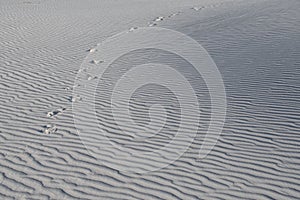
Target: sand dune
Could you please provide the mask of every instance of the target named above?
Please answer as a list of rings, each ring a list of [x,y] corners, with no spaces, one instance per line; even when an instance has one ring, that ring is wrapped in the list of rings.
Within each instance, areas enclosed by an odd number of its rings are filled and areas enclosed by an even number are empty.
[[[0,199],[222,199],[300,199],[300,154],[299,143],[300,75],[299,71],[300,59],[300,4],[298,0],[282,1],[277,0],[255,1],[173,1],[169,0],[151,1],[138,0],[128,1],[35,1],[2,1],[0,5],[0,141]],[[97,118],[112,142],[134,151],[149,152],[166,145],[174,136],[178,128],[179,115],[178,102],[172,92],[163,87],[145,88],[135,93],[130,106],[134,121],[140,126],[134,127],[118,112],[125,129],[120,131],[108,109],[111,105],[109,89],[112,80],[122,73],[122,69],[134,63],[151,59],[166,64],[176,63],[191,82],[200,100],[201,121],[197,136],[186,152],[177,160],[164,168],[147,173],[126,173],[119,170],[118,165],[130,165],[114,160],[116,151],[112,148],[103,148],[100,155],[107,165],[100,162],[87,151],[85,144],[93,144],[93,136],[83,143],[74,124],[72,105],[84,100],[84,96],[74,95],[73,91],[86,85],[76,84],[75,79],[87,54],[97,54],[97,45],[107,38],[125,30],[129,34],[148,26],[163,27],[182,32],[199,42],[208,52],[216,64],[223,78],[227,97],[227,113],[223,131],[213,150],[203,159],[197,159],[211,115],[210,97],[204,80],[194,76],[187,62],[167,52],[146,51],[135,51],[133,55],[124,56],[113,64],[112,71],[116,77],[103,77],[96,98]],[[138,128],[150,123],[155,128],[162,128],[160,134],[147,136],[148,140],[141,142],[144,136],[138,134],[144,130]],[[182,115],[187,121],[184,131],[193,130],[192,123],[197,116],[192,114]],[[154,107],[149,114],[149,106],[158,101],[151,96],[159,96],[166,108]],[[89,125],[91,112],[81,112],[83,123]],[[97,79],[98,74],[88,74],[85,78],[87,84]],[[93,59],[89,65],[100,66],[107,60]],[[127,103],[121,99],[111,106],[117,109]],[[138,166],[145,167],[152,165],[150,160]],[[92,95],[93,91],[86,90],[86,95]],[[168,121],[164,122],[164,115],[169,115]],[[194,103],[187,96],[186,103]],[[178,141],[179,146],[185,141]],[[91,132],[98,134],[96,129]],[[167,126],[161,126],[163,121]]]

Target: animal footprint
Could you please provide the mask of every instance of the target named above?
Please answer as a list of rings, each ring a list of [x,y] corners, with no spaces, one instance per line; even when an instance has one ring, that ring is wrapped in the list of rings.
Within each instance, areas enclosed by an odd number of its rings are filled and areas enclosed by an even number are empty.
[[[53,117],[59,114],[60,113],[61,113],[67,109],[65,108],[61,108],[54,111],[50,112],[47,113],[47,117]]]
[[[78,94],[77,96],[71,98],[71,102],[77,102],[82,100],[82,96],[81,98]]]
[[[133,27],[129,29],[129,32],[131,32],[138,29],[138,27]]]
[[[156,26],[158,24],[154,23],[150,23],[149,26],[150,27]]]
[[[92,60],[91,62],[92,64],[96,64],[103,63],[105,61],[99,60]]]
[[[45,134],[53,134],[58,130],[56,126],[54,125],[48,125],[46,126],[45,127],[45,128],[43,132]]]
[[[88,52],[93,53],[97,51],[97,49],[96,48],[92,48],[88,50]]]
[[[156,23],[164,20],[164,17],[160,16],[161,17],[157,17],[157,18],[152,21],[154,22],[149,23],[149,25],[147,26],[151,27],[155,26],[158,24]]]
[[[63,88],[67,91],[68,91],[80,86],[81,85],[77,84],[71,87],[69,87]]]
[[[180,14],[180,12],[176,12],[178,13],[174,13],[168,16],[170,18],[176,16]]]
[[[87,79],[88,81],[93,80],[99,78],[96,76],[87,75]]]
[[[195,9],[193,10],[197,11],[201,10],[205,7],[194,7],[191,9]]]
[[[161,16],[159,17],[157,17],[154,21],[158,22],[163,20],[165,18]]]

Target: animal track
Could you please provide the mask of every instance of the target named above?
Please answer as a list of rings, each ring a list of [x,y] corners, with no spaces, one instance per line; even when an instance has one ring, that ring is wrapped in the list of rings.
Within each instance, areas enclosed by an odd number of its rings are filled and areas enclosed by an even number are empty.
[[[82,100],[82,96],[81,98],[78,94],[77,96],[71,97],[71,102],[77,102]]]
[[[165,18],[161,16],[159,17],[157,17],[154,21],[158,22],[163,20]]]
[[[158,16],[160,17],[155,18],[153,21],[148,23],[149,28],[150,27],[157,26],[158,24],[157,23],[162,21],[166,18],[162,16]],[[182,12],[180,11],[176,13],[174,13],[169,15],[168,18],[171,18],[180,14]]]
[[[89,63],[95,64],[99,64],[105,62],[101,60],[93,60]]]
[[[65,108],[62,108],[58,109],[54,111],[49,112],[47,113],[47,117],[53,117],[59,114],[60,113],[61,113],[67,109]]]
[[[71,87],[69,87],[63,88],[67,91],[68,91],[80,86],[81,85],[77,84]]]
[[[43,133],[49,135],[47,134],[52,134],[56,132],[58,130],[56,126],[54,125],[49,125],[45,126],[45,129],[43,131]]]
[[[205,7],[203,6],[199,7],[193,7],[192,9],[196,10],[194,11],[199,11],[203,9]]]
[[[129,32],[131,32],[138,29],[138,27],[133,27],[129,29]]]
[[[174,13],[168,16],[170,18],[178,15],[182,12],[176,12],[178,13]]]
[[[149,23],[149,25],[147,26],[152,27],[158,25],[155,23]]]
[[[88,50],[88,52],[93,53],[97,51],[97,49],[96,48],[92,48]]]

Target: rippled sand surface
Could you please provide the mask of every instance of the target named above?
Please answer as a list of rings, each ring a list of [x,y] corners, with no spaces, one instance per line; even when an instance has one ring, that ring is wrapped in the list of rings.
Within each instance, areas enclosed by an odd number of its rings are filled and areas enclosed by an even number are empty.
[[[0,161],[0,199],[297,199],[300,195],[300,115],[300,2],[296,0],[284,1],[193,1],[144,1],[140,0],[128,1],[37,1],[2,1],[0,5]],[[216,64],[223,78],[227,99],[227,113],[223,131],[212,151],[203,159],[198,160],[198,155],[209,120],[211,104],[205,83],[202,79],[194,78],[188,64],[174,55],[151,52],[134,52],[142,60],[146,60],[150,57],[158,62],[176,64],[196,87],[196,93],[200,98],[201,119],[199,132],[190,147],[177,161],[162,169],[144,174],[124,173],[115,167],[116,163],[109,165],[101,163],[88,152],[80,139],[73,120],[72,103],[80,101],[80,97],[73,96],[74,81],[82,62],[89,52],[93,52],[92,48],[108,37],[125,30],[133,31],[137,28],[145,26],[164,27],[184,33],[199,42],[208,52]],[[171,116],[163,132],[150,140],[142,143],[121,132],[105,108],[110,102],[107,91],[103,87],[98,90],[96,98],[97,117],[112,141],[138,151],[149,151],[160,148],[171,140],[177,128],[179,111],[175,109],[166,110]],[[166,105],[177,105],[174,94],[162,88],[157,88],[153,93],[139,93],[139,99],[146,102],[133,101],[132,108],[137,124],[148,123],[147,107],[153,100],[148,96],[159,95]],[[119,74],[118,68],[134,63],[134,58],[124,56],[116,64],[112,74]],[[113,157],[116,149],[108,148],[103,151],[102,157]],[[154,114],[154,124],[162,121],[159,108]],[[128,125],[126,132],[136,132],[136,128]],[[83,111],[82,115],[88,121],[90,113]],[[195,116],[187,114],[181,117],[192,120]],[[127,103],[120,101],[117,107]],[[94,65],[102,62],[94,60]],[[117,165],[127,165],[118,161]]]

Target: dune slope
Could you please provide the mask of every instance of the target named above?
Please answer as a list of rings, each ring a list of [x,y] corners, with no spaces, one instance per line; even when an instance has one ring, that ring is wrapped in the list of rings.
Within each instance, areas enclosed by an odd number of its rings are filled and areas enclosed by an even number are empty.
[[[0,7],[0,148],[0,199],[239,199],[297,199],[300,195],[300,153],[299,144],[300,74],[299,70],[300,60],[300,4],[297,0],[283,1],[258,1],[248,2],[232,1],[228,2],[220,1],[156,1],[107,1],[34,1],[2,1]],[[202,98],[203,129],[185,154],[178,160],[167,167],[154,172],[143,174],[125,174],[110,166],[102,164],[89,154],[79,137],[74,125],[72,107],[74,81],[82,61],[93,47],[108,37],[133,27],[151,26],[154,22],[156,26],[179,31],[191,37],[203,45],[212,57],[222,74],[227,95],[227,115],[223,132],[212,152],[205,159],[197,160],[203,138],[201,132],[205,132],[210,113],[209,95],[206,88],[200,86],[197,91]],[[114,141],[145,151],[161,147],[169,140],[163,136],[159,136],[148,143],[134,143],[116,129],[105,112],[98,112],[97,116]],[[144,107],[137,102],[134,107],[139,124],[147,123],[147,118],[143,111]],[[103,90],[97,97],[97,107],[107,104],[106,94]],[[170,138],[177,119],[175,115],[165,133]],[[110,156],[114,154],[113,148],[103,152],[103,156]],[[167,54],[155,59],[168,59],[173,57]],[[166,94],[161,98],[167,98],[169,94],[162,89],[160,94]],[[182,67],[188,65],[173,58]],[[123,65],[128,57],[115,65]],[[90,115],[83,113],[87,120]],[[204,84],[203,80],[194,80]],[[131,126],[127,130],[134,130]]]

